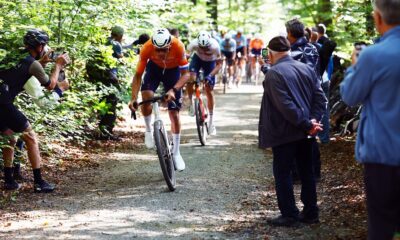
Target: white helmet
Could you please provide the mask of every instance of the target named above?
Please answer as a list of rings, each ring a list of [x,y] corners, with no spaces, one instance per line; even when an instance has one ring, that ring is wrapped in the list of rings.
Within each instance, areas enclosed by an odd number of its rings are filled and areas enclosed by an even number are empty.
[[[237,30],[237,34],[242,33],[242,35],[244,31],[243,28],[238,28]]]
[[[198,36],[198,42],[200,47],[206,47],[210,46],[211,42],[210,41],[211,37],[209,33],[206,31],[201,31]]]
[[[261,39],[262,37],[260,33],[256,33],[254,38],[257,39]]]
[[[172,39],[171,35],[167,29],[165,28],[162,28],[155,30],[152,37],[152,44],[157,48],[164,48],[168,47],[171,43]]]
[[[224,35],[224,39],[226,40],[230,40],[232,38],[232,34],[228,32]]]

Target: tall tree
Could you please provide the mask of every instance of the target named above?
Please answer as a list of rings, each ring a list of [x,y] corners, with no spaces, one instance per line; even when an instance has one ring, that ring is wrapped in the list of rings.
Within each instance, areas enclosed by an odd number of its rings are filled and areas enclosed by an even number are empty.
[[[218,0],[207,0],[207,10],[210,16],[211,16],[213,29],[218,30]]]

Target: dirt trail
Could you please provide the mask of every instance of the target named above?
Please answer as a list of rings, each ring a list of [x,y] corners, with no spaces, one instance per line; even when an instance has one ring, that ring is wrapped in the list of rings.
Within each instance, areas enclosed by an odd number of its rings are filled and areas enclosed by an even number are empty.
[[[60,186],[59,194],[41,195],[31,196],[37,207],[16,214],[9,211],[3,215],[4,222],[0,223],[0,239],[177,239],[234,239],[263,238],[255,232],[240,231],[236,232],[228,231],[231,223],[246,218],[246,212],[241,210],[246,201],[264,197],[268,182],[272,179],[270,155],[257,148],[257,127],[262,87],[242,86],[240,90],[234,88],[224,95],[217,95],[216,121],[217,136],[210,138],[207,146],[201,147],[197,138],[194,118],[188,117],[186,111],[182,111],[182,141],[181,152],[187,167],[184,172],[177,173],[177,191],[168,192],[154,151],[145,149],[143,144],[126,149],[113,148],[103,149],[106,153],[99,161],[100,167],[94,170],[69,172],[67,177],[71,180]],[[143,118],[133,124],[133,130],[143,131]],[[261,218],[259,209],[251,209],[252,213]]]

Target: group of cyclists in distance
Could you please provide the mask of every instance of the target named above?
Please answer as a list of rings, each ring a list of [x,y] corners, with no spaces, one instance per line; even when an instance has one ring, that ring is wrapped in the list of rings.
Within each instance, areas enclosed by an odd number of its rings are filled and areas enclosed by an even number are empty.
[[[168,104],[168,112],[171,123],[172,140],[173,144],[172,155],[176,170],[181,171],[185,169],[185,163],[179,151],[181,126],[179,111],[182,107],[183,97],[182,89],[186,86],[189,103],[189,115],[194,117],[193,94],[195,81],[201,70],[203,71],[205,90],[205,94],[207,98],[209,135],[216,135],[216,128],[214,122],[214,108],[215,104],[214,89],[216,81],[216,76],[224,65],[228,70],[228,83],[230,87],[234,84],[239,88],[245,69],[246,60],[251,57],[251,69],[254,70],[264,44],[260,34],[255,34],[253,38],[247,40],[242,29],[228,33],[222,32],[221,36],[217,36],[216,32],[200,31],[196,38],[189,43],[186,50],[184,44],[166,28],[156,29],[148,41],[144,43],[139,53],[140,57],[132,83],[132,93],[129,108],[133,111],[137,111],[139,91],[141,91],[142,100],[145,101],[154,98],[154,93],[162,82]],[[146,128],[145,135],[145,144],[147,148],[154,148],[154,142],[152,128],[152,103],[146,103],[141,109]]]

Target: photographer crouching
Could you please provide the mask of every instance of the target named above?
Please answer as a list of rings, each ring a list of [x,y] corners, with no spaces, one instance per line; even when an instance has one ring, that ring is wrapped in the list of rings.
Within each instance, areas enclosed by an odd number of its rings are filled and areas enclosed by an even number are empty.
[[[52,51],[46,51],[49,38],[46,32],[34,29],[28,31],[23,38],[25,47],[28,54],[25,58],[21,59],[17,65],[11,68],[0,71],[0,126],[1,138],[8,140],[10,144],[2,148],[4,162],[5,190],[17,190],[20,186],[13,177],[13,166],[14,149],[16,141],[13,133],[22,133],[21,138],[26,144],[29,160],[32,166],[34,178],[34,192],[52,192],[55,186],[42,179],[41,172],[41,160],[38,142],[36,135],[24,114],[14,105],[14,101],[17,95],[25,90],[26,85],[33,75],[42,86],[53,91],[61,97],[63,89],[57,86],[57,81],[60,77],[60,73],[69,62],[69,57],[66,53],[56,56],[55,61],[55,66],[51,73],[50,77],[44,72],[44,66],[48,63],[54,61],[50,58],[53,53]]]

